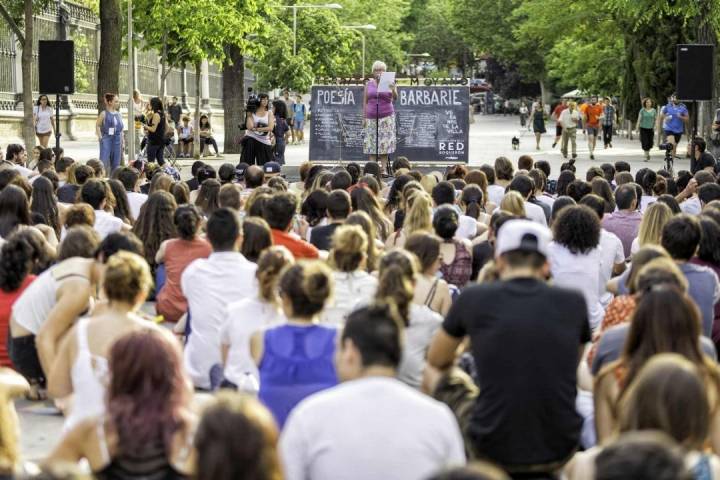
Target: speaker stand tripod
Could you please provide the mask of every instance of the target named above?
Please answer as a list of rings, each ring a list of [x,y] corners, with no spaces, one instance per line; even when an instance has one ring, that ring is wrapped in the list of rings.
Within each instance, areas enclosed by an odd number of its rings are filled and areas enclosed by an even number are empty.
[[[60,130],[60,107],[61,97],[58,93],[56,96],[55,111],[55,123],[56,151],[56,155],[60,155],[58,154],[60,147],[60,139],[61,135]]]

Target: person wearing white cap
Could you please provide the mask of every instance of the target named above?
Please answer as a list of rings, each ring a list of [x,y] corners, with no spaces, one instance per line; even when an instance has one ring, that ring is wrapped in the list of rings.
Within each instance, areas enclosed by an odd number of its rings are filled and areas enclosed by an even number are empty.
[[[511,220],[502,225],[497,234],[494,252],[501,280],[466,288],[455,302],[430,346],[424,386],[435,398],[445,402],[455,411],[465,435],[470,456],[493,461],[513,475],[534,472],[538,477],[553,473],[569,459],[578,446],[583,419],[576,412],[576,370],[585,345],[591,338],[584,297],[578,292],[547,284],[550,271],[548,257],[551,235],[548,228],[528,220]],[[457,350],[467,335],[476,369],[475,379],[453,367]]]

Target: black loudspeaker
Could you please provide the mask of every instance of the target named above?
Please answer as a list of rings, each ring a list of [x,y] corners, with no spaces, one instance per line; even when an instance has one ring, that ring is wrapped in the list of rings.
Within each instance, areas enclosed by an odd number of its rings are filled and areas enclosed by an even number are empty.
[[[74,41],[57,41],[41,40],[39,43],[38,75],[39,73],[39,91],[44,94],[72,94],[75,92],[74,69]]]
[[[712,100],[715,72],[715,49],[713,45],[684,44],[677,46],[676,79],[677,98],[681,100],[702,101]]]

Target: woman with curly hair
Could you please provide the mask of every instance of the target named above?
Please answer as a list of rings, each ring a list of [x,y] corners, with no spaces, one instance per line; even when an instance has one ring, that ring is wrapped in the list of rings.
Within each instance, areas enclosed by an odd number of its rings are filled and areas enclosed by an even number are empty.
[[[554,240],[549,247],[549,258],[552,276],[555,285],[562,286],[580,291],[585,298],[588,310],[588,318],[591,326],[594,330],[601,322],[604,314],[604,310],[600,301],[600,295],[604,288],[601,284],[601,273],[602,253],[599,247],[601,226],[597,214],[586,205],[572,205],[562,209],[553,225],[553,232]]]
[[[156,261],[156,255],[162,242],[177,236],[177,230],[173,220],[174,214],[177,207],[174,197],[166,191],[158,191],[149,195],[148,199],[141,209],[139,217],[133,228],[133,232],[140,239],[144,246],[145,257],[153,272],[157,264]]]
[[[182,355],[179,344],[167,334],[155,327],[129,333],[120,338],[109,348],[108,361],[109,380],[105,404],[106,415],[82,420],[66,434],[45,462],[50,465],[66,462],[77,462],[86,459],[95,477],[99,479],[134,478],[152,478],[175,479],[192,477],[194,470],[192,436],[196,419],[190,408],[192,394],[189,387],[190,381],[184,373]]]
[[[43,237],[36,229],[25,229],[14,234],[3,244],[0,253],[0,367],[13,367],[7,351],[7,337],[12,307],[15,302],[23,292],[35,279],[39,269],[46,267],[49,261]]]

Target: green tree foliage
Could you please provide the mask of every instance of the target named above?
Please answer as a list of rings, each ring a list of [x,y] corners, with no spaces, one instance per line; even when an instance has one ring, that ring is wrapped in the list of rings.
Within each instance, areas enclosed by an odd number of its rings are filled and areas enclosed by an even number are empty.
[[[451,0],[428,0],[423,9],[418,15],[415,34],[415,40],[412,47],[413,53],[430,53],[439,69],[447,68],[452,64],[457,64],[464,72],[472,61],[474,57],[473,53],[458,32],[453,27],[453,14]]]
[[[325,9],[298,9],[297,18],[297,55],[293,57],[292,11],[284,8],[266,33],[258,37],[254,42],[262,46],[262,53],[251,62],[251,67],[258,77],[258,87],[263,89],[287,87],[297,91],[307,91],[315,78],[329,76],[334,77],[351,75],[360,61],[360,50],[354,47],[356,38],[353,32],[342,27],[334,11]]]

